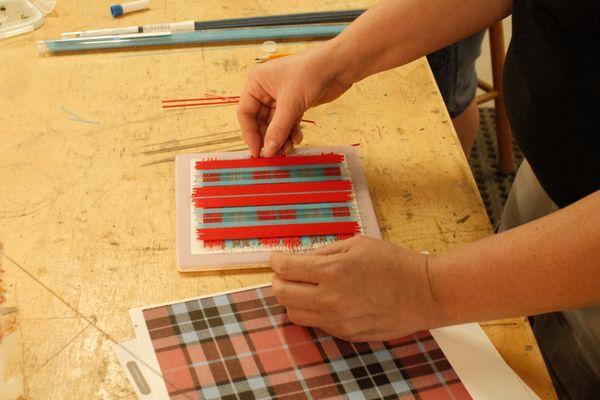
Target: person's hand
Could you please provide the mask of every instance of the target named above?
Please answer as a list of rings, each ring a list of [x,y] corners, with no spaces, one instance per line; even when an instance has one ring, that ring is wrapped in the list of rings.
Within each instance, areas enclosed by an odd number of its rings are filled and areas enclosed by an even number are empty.
[[[252,70],[241,96],[238,111],[238,118],[243,137],[252,156],[258,157],[263,147],[262,155],[268,157],[281,153],[286,154],[293,149],[294,144],[299,144],[303,138],[299,125],[303,113],[311,107],[334,100],[347,90],[352,84],[342,82],[337,70],[336,63],[326,45],[321,46],[302,53],[274,60],[257,66]]]
[[[430,286],[428,270],[428,256],[383,241],[360,236],[356,236],[350,239],[337,242],[307,254],[273,253],[270,262],[275,274],[272,282],[274,295],[281,304],[285,306],[290,320],[299,325],[317,327],[334,336],[351,341],[371,341],[396,339],[421,330],[435,327],[438,323],[435,303]]]

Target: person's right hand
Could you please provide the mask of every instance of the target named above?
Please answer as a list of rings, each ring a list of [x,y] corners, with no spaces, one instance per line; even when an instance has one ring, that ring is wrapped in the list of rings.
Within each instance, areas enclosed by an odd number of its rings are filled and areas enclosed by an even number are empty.
[[[311,107],[331,101],[343,94],[352,84],[352,82],[343,82],[339,74],[338,62],[326,44],[305,52],[271,61],[255,67],[252,71],[241,96],[238,111],[238,118],[243,137],[252,156],[257,157],[261,155],[268,157],[281,153],[286,154],[293,149],[294,144],[299,144],[302,139],[299,123],[304,112]]]

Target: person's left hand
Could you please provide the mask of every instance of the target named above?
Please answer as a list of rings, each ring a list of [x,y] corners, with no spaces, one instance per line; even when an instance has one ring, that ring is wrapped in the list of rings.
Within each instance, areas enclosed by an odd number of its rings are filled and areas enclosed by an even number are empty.
[[[337,242],[307,254],[273,253],[270,262],[275,274],[272,281],[274,295],[281,304],[285,306],[290,320],[299,325],[317,327],[338,338],[353,341],[374,341],[395,339],[436,325],[436,308],[430,286],[428,271],[428,256],[383,241],[360,236]]]

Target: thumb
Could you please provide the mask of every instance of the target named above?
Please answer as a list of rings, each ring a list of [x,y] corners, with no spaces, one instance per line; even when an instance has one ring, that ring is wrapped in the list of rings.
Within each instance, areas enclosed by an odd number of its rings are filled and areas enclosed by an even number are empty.
[[[301,117],[304,110],[299,104],[291,100],[289,96],[282,96],[282,99],[278,100],[275,106],[275,111],[272,119],[267,128],[264,140],[264,156],[269,157],[276,155],[279,150],[283,147],[291,133],[296,123]]]

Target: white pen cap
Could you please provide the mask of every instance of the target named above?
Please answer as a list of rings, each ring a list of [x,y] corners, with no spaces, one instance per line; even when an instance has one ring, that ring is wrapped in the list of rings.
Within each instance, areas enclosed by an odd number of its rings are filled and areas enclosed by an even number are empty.
[[[117,17],[123,14],[144,9],[149,7],[150,0],[139,0],[131,2],[122,4],[113,5],[109,8],[113,17]]]

